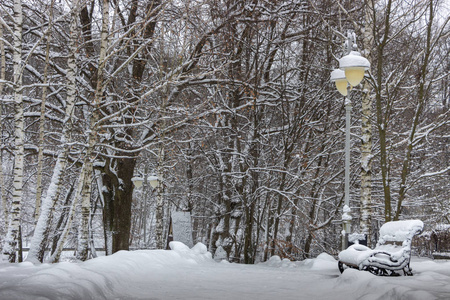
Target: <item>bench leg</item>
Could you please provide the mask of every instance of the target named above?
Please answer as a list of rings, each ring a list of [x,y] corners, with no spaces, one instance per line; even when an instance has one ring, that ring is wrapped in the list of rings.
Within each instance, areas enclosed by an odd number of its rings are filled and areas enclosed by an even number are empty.
[[[362,269],[365,271],[367,271],[377,276],[400,276],[400,274],[392,270],[377,267],[373,266],[367,266]]]
[[[345,269],[349,268],[345,265],[345,264],[340,261],[338,261],[338,267],[340,272],[343,273]]]
[[[410,268],[410,264],[409,264],[404,268],[403,269],[404,275],[407,276],[413,276],[412,269]]]

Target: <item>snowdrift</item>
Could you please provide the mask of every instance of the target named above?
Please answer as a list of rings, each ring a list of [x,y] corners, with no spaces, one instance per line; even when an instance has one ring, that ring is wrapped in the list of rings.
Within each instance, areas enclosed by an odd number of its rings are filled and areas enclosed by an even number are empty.
[[[70,262],[34,265],[28,262],[13,265],[3,262],[0,266],[0,300],[57,299],[185,299],[256,299],[260,300],[287,299],[336,299],[450,299],[450,261],[432,261],[428,259],[414,259],[412,263],[416,273],[414,277],[378,277],[367,272],[349,269],[341,275],[337,267],[337,261],[331,256],[324,253],[315,258],[298,262],[294,262],[274,256],[267,262],[254,265],[215,262],[203,244],[198,244],[191,248],[179,242],[171,242],[171,250],[156,250],[122,251],[110,256],[93,259],[86,262]]]
[[[77,299],[81,300],[94,299],[116,299],[117,291],[126,291],[135,282],[141,282],[143,278],[149,278],[159,271],[168,268],[182,268],[187,265],[206,263],[214,263],[205,245],[199,243],[191,249],[179,242],[170,242],[172,251],[156,250],[120,251],[110,256],[100,257],[80,263],[64,262],[52,265],[48,264],[34,265],[28,262],[13,265],[4,263],[0,269],[0,299],[4,300],[8,299],[28,299],[32,300],[39,299]],[[130,299],[134,299],[131,292]]]

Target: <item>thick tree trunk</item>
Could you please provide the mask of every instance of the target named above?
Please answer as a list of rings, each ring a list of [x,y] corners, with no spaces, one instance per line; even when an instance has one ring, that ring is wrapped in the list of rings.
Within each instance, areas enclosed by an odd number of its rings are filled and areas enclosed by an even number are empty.
[[[14,101],[15,141],[14,180],[13,198],[11,206],[8,230],[7,234],[4,240],[3,251],[3,257],[12,263],[16,261],[16,250],[17,242],[19,237],[22,193],[23,180],[24,154],[24,109],[22,89],[22,28],[23,24],[22,5],[22,0],[14,0],[14,31],[13,66],[14,72],[13,76],[14,84]]]
[[[107,256],[121,250],[128,250],[130,242],[131,218],[132,195],[134,186],[131,180],[133,176],[137,157],[140,152],[135,152],[129,153],[125,151],[122,153],[115,153],[115,158],[106,158],[107,163],[102,171],[102,182],[103,186],[102,193],[104,203],[103,210],[104,233]],[[129,55],[142,54],[133,58],[132,68],[130,75],[132,82],[128,88],[133,91],[124,98],[132,104],[139,99],[139,95],[142,90],[140,85],[145,73],[145,69],[148,59],[151,43],[154,35],[156,23],[154,19],[161,3],[162,2],[158,0],[147,1],[145,9],[145,28],[141,31],[137,31],[137,27],[130,30],[130,38],[136,38],[136,35],[147,42],[142,45],[138,46],[132,42],[128,51]],[[138,12],[140,4],[138,0],[132,0],[127,24],[131,26],[137,26],[141,20],[137,21]],[[82,14],[86,40],[91,40],[89,13],[85,7]],[[115,143],[116,149],[130,149],[126,142],[119,141]],[[133,136],[135,129],[133,126],[125,129],[126,135]],[[135,107],[130,107],[124,114],[130,113],[134,114]],[[124,118],[124,123],[129,124],[133,121],[129,118]],[[101,82],[102,76],[98,75],[96,80]],[[115,135],[113,128],[112,135]],[[99,70],[101,65],[99,61]],[[94,83],[97,81],[90,81]]]
[[[131,222],[131,215],[133,184],[131,178],[133,177],[136,160],[135,158],[121,158],[118,162],[119,166],[118,171],[119,169],[118,175],[122,184],[114,185],[114,205],[113,232],[113,253],[122,250],[128,250],[129,246]]]
[[[111,172],[111,170],[107,170],[102,178],[104,207],[103,208],[104,234],[107,256],[121,250],[129,250],[131,222],[131,210],[132,204],[133,184],[132,179],[136,162],[136,158],[126,157],[126,153],[122,153],[123,158],[115,159],[117,164],[117,173]]]

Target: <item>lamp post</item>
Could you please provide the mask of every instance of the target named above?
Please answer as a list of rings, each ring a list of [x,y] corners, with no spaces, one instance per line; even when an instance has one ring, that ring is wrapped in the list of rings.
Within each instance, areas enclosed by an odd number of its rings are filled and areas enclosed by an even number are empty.
[[[358,85],[364,77],[365,71],[370,68],[370,64],[368,60],[361,56],[359,52],[352,50],[356,48],[356,37],[354,33],[349,33],[345,46],[346,55],[339,60],[339,68],[332,71],[330,80],[334,82],[338,91],[345,97],[346,122],[345,135],[345,190],[344,203],[342,219],[343,224],[342,239],[342,250],[346,249],[348,246],[348,236],[350,232],[350,228],[352,217],[349,203],[350,181],[350,136],[351,114],[352,103],[348,94],[352,87]]]

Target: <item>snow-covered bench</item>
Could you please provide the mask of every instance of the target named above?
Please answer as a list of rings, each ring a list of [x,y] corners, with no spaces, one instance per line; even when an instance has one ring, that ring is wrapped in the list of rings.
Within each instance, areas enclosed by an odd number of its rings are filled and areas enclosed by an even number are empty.
[[[352,245],[339,253],[339,260],[338,265],[341,273],[348,267],[356,268],[360,270],[365,270],[377,275],[400,275],[402,270],[404,275],[413,275],[410,267],[411,251],[411,243],[414,236],[420,234],[423,229],[423,222],[419,220],[403,220],[401,221],[394,221],[385,223],[380,229],[380,238],[375,248],[371,249],[363,245],[357,244]]]

